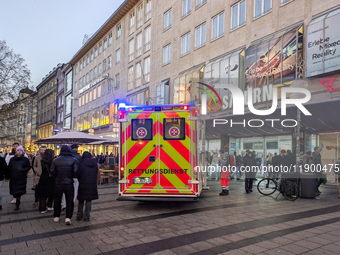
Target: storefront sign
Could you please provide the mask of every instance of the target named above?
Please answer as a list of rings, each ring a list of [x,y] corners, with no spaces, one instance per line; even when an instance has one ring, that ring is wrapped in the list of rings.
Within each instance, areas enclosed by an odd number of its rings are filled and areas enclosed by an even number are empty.
[[[105,79],[109,77],[109,75],[107,74],[103,76],[91,83],[86,85],[81,89],[79,90],[79,94],[81,94],[89,89],[99,83]]]
[[[333,82],[334,82],[336,78],[331,78],[333,79],[322,79],[320,82],[323,86],[327,88],[330,92],[339,91],[340,91],[340,89],[331,87],[333,86]]]
[[[307,28],[307,71],[306,76],[309,77],[338,70],[340,69],[340,28],[339,24],[340,20],[340,14],[339,9],[332,12],[326,14],[320,17],[313,19],[310,23]]]

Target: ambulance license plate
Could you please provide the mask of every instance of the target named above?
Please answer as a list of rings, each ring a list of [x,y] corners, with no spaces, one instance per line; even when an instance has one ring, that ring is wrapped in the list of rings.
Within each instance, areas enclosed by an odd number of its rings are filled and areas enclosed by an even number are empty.
[[[133,180],[133,184],[152,184],[152,179],[148,177],[135,177]]]

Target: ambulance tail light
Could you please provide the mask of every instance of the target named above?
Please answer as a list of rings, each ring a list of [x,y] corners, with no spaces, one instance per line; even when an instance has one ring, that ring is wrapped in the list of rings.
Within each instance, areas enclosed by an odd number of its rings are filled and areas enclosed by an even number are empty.
[[[189,106],[185,105],[180,108],[183,110],[189,110]]]
[[[119,179],[123,179],[124,177],[124,167],[120,167],[120,176],[121,178]]]
[[[119,112],[119,119],[124,119],[124,113],[121,109]]]

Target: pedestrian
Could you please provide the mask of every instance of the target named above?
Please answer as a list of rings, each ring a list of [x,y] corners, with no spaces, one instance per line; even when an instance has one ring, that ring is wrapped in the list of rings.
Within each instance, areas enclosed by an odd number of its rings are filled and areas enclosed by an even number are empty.
[[[78,166],[79,164],[81,159],[81,155],[78,152],[78,147],[80,147],[76,144],[72,144],[71,147],[72,151],[71,152],[74,158],[78,161]],[[75,178],[73,179],[74,193],[74,197],[73,202],[75,202],[77,198],[79,183],[77,178]],[[66,207],[66,204],[65,193],[62,198],[62,209],[63,211]]]
[[[319,189],[320,185],[324,182],[325,178],[324,177],[323,170],[322,172],[323,166],[321,160],[321,153],[320,155],[321,150],[318,146],[314,148],[313,157],[314,162],[313,164],[315,168],[316,180],[316,194],[318,197],[321,193]]]
[[[54,189],[55,183],[54,178],[50,177],[50,173],[52,162],[54,158],[54,151],[50,149],[47,149],[44,153],[41,160],[41,168],[42,172],[40,176],[39,182],[36,189],[37,195],[39,198],[39,210],[41,213],[45,213],[48,211],[52,211],[53,209],[52,205],[53,201]]]
[[[219,152],[220,152],[220,162],[219,164],[221,168],[221,175],[220,173],[221,181],[222,191],[219,195],[223,196],[225,195],[229,195],[229,184],[230,168],[229,170],[230,165],[228,163],[228,157],[224,151],[224,150],[221,149]]]
[[[19,147],[19,143],[16,142],[12,144],[12,149],[10,153],[6,153],[5,160],[7,165],[9,165],[10,159],[16,155],[16,148]],[[16,202],[16,200],[13,196],[13,201],[12,199],[11,204],[15,204]],[[25,157],[27,157],[26,153],[25,155],[24,153]]]
[[[247,153],[244,158],[243,161],[243,166],[245,173],[245,187],[246,193],[252,192],[253,184],[254,179],[256,174],[256,171],[258,167],[256,160],[251,151],[247,151]]]
[[[230,180],[232,180],[236,178],[234,176],[236,175],[237,180],[240,180],[240,159],[237,155],[235,151],[231,156],[230,154],[230,164],[233,170],[231,174],[230,175]]]
[[[218,173],[217,168],[218,164],[219,166],[219,162],[218,153],[216,152],[214,152],[212,157],[211,164],[211,168],[210,168],[213,172],[210,173],[210,179],[214,176],[215,176],[215,180],[218,181],[219,179],[219,177],[220,173]]]
[[[35,198],[35,202],[33,203],[33,207],[36,208],[38,206],[39,202],[37,188],[42,171],[41,161],[44,154],[47,148],[45,147],[47,146],[42,146],[39,148],[38,155],[35,157],[33,166],[34,178],[34,182]]]
[[[6,173],[7,173],[7,165],[5,160],[4,157],[0,157],[0,210],[2,210],[2,197],[3,197],[1,189],[3,181],[4,181]]]
[[[60,155],[52,161],[50,176],[55,179],[54,204],[54,222],[59,222],[60,218],[61,210],[61,203],[62,195],[65,194],[66,200],[66,216],[65,221],[66,225],[71,225],[71,219],[73,214],[74,206],[74,202],[73,200],[74,196],[74,192],[73,179],[77,177],[78,162],[73,156],[71,152],[71,148],[67,145],[63,145],[61,148]]]
[[[80,161],[79,167],[77,175],[79,181],[78,200],[79,201],[78,205],[77,220],[81,220],[84,219],[84,221],[89,221],[90,219],[91,204],[92,200],[98,199],[97,181],[99,177],[99,170],[97,162],[95,158],[93,158],[89,152],[84,152]],[[84,203],[86,200],[85,209],[85,214],[84,211]]]
[[[21,196],[25,194],[26,194],[27,176],[27,174],[30,169],[30,163],[27,157],[24,156],[24,148],[20,146],[19,145],[16,149],[16,155],[10,159],[9,166],[9,170],[6,172],[8,173],[6,179],[10,179],[10,193],[16,200],[16,204],[15,211],[19,210]]]

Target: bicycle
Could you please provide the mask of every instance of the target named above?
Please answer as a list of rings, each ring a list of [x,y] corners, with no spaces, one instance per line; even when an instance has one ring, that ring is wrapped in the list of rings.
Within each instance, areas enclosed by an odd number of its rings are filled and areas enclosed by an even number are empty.
[[[281,193],[287,200],[291,201],[295,201],[298,197],[298,188],[297,184],[290,180],[286,180],[282,179],[280,185],[278,185],[277,181],[273,178],[264,178],[258,183],[257,188],[259,193],[265,196],[268,196],[274,194],[277,190],[280,192],[276,198],[277,199]]]

